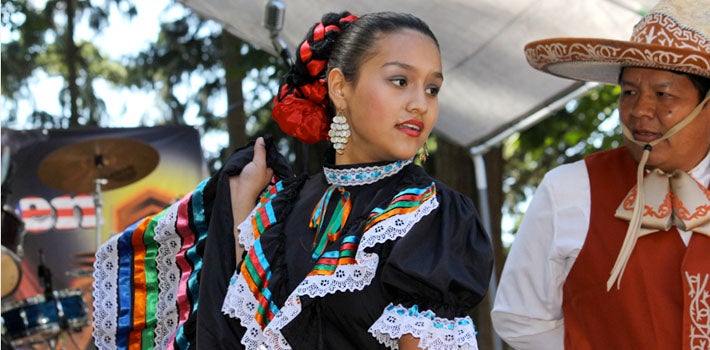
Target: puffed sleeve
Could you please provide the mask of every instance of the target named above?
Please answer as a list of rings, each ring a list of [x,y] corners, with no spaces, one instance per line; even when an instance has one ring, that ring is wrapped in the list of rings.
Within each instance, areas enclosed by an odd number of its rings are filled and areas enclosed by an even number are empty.
[[[230,192],[228,181],[230,176],[239,175],[241,171],[253,158],[253,141],[246,146],[234,152],[226,162],[219,175],[213,209],[212,217],[209,223],[209,230],[207,236],[199,288],[199,308],[197,308],[197,342],[200,349],[235,348],[240,348],[241,327],[238,321],[223,314],[221,309],[229,284],[229,280],[235,269],[235,242],[233,232],[234,224],[231,211]],[[284,157],[277,152],[275,144],[269,138],[265,136],[266,156],[267,166],[273,169],[277,177],[282,179],[292,177],[293,173]]]
[[[419,347],[431,349],[477,348],[473,323],[467,313],[480,302],[487,292],[493,265],[493,255],[489,238],[480,220],[472,200],[452,190],[441,183],[436,183],[438,208],[420,219],[404,237],[397,241],[383,266],[382,277],[384,285],[393,297],[392,302],[371,328],[371,332],[382,342],[396,342],[403,334],[411,334],[420,339]]]

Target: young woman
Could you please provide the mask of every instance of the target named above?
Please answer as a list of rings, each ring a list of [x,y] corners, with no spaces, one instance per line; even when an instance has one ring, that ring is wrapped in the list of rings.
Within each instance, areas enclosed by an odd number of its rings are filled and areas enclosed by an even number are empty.
[[[492,250],[471,200],[429,176],[411,162],[435,125],[438,113],[438,94],[444,80],[437,40],[426,24],[414,16],[396,13],[373,13],[358,18],[346,12],[327,14],[311,28],[297,52],[296,64],[284,78],[272,114],[284,131],[310,144],[327,138],[332,144],[320,174],[299,177],[292,175],[270,141],[262,138],[234,154],[222,172],[211,212],[200,276],[195,338],[199,348],[338,349],[418,348],[433,349],[477,348],[474,324],[467,314],[486,294],[492,268]],[[193,337],[188,330],[178,330],[174,343]]]

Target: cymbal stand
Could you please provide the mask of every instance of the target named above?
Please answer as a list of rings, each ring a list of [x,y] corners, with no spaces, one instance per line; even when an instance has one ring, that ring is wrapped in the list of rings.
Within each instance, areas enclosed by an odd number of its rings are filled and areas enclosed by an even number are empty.
[[[59,339],[65,332],[69,339],[74,349],[80,349],[80,347],[70,332],[62,327],[59,333],[45,340],[45,342],[51,350],[56,350],[60,344]],[[34,344],[31,344],[32,349],[35,349]]]
[[[93,198],[95,207],[96,223],[96,231],[95,235],[96,243],[95,251],[97,252],[102,242],[102,236],[101,232],[102,222],[102,208],[103,204],[101,188],[102,186],[107,184],[108,180],[104,178],[97,178],[94,180],[95,184],[95,192]]]

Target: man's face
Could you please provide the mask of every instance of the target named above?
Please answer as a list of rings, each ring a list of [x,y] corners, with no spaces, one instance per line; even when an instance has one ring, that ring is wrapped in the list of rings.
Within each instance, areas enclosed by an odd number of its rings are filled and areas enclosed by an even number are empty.
[[[619,109],[621,121],[631,132],[635,140],[647,143],[659,138],[677,123],[684,119],[699,103],[698,92],[688,76],[664,70],[641,68],[625,68],[621,76],[620,83],[622,91],[619,100]],[[689,171],[703,159],[710,148],[710,103],[708,103],[694,120],[673,136],[654,146],[647,163],[647,167],[670,171],[677,169]],[[626,143],[635,159],[640,160],[643,151],[642,147],[627,140]]]

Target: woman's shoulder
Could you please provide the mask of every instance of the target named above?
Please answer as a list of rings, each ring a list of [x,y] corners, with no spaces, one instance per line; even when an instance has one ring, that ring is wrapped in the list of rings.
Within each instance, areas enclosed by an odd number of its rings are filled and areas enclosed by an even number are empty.
[[[411,164],[405,169],[407,172],[405,178],[401,183],[402,187],[417,188],[432,188],[436,194],[437,201],[439,202],[439,210],[445,210],[456,208],[467,212],[474,210],[474,202],[470,197],[451,187],[444,182],[428,174],[424,169],[417,165]]]

